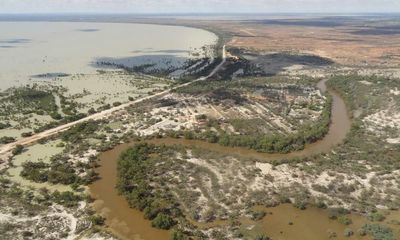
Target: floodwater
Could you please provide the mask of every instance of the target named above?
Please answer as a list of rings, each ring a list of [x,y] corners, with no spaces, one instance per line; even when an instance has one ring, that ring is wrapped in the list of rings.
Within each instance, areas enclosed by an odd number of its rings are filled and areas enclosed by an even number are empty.
[[[96,200],[95,205],[96,210],[100,213],[105,214],[107,223],[114,232],[123,238],[130,239],[169,239],[169,231],[159,230],[152,228],[150,222],[145,220],[142,213],[129,207],[123,196],[120,196],[115,188],[117,175],[117,160],[121,152],[129,148],[132,144],[122,144],[111,150],[100,155],[100,164],[102,166],[98,169],[101,179],[90,186],[90,190],[93,196]],[[269,161],[310,155],[329,151],[333,146],[342,142],[351,128],[351,122],[344,102],[337,93],[329,91],[333,98],[332,121],[328,134],[321,140],[317,142],[306,146],[304,150],[287,154],[273,154],[261,153],[244,148],[234,147],[226,147],[201,141],[167,138],[150,140],[149,143],[172,145],[177,144],[187,146],[195,146],[230,155],[234,154],[255,159],[259,161]],[[318,230],[314,232],[312,227],[308,227],[310,240],[315,239],[323,239]],[[326,91],[325,81],[321,81],[318,86],[322,91]],[[266,220],[266,234],[271,227],[271,223]],[[328,218],[327,214],[318,213],[317,219],[324,217]],[[313,212],[305,210],[304,214],[311,214],[310,217],[314,217]],[[287,235],[288,239],[298,239],[292,238],[300,235]],[[275,209],[278,216],[281,206]],[[286,209],[287,213],[282,212],[287,215],[293,211]],[[278,227],[281,223],[277,221],[276,226]],[[328,228],[331,223],[327,223]]]
[[[0,90],[36,81],[50,81],[54,78],[77,74],[94,74],[98,68],[95,63],[102,60],[123,64],[141,65],[150,63],[163,64],[181,64],[194,53],[202,54],[201,48],[206,45],[213,45],[217,40],[217,35],[204,30],[175,26],[166,26],[143,24],[104,23],[44,22],[0,22]]]
[[[306,210],[301,210],[296,208],[290,204],[282,204],[278,206],[270,208],[260,207],[257,209],[268,213],[262,220],[256,222],[247,220],[245,220],[242,227],[244,232],[249,232],[263,234],[265,234],[275,240],[295,240],[299,239],[316,240],[333,239],[329,236],[337,235],[334,239],[340,240],[349,239],[361,239],[368,240],[372,238],[360,236],[357,232],[362,226],[368,222],[365,216],[354,214],[347,215],[352,222],[350,225],[346,225],[342,224],[336,220],[329,219],[329,210],[314,208],[309,208]],[[354,233],[354,235],[350,237],[346,237],[344,233],[346,229],[351,229]],[[245,229],[252,227],[251,231]]]
[[[41,162],[50,163],[51,156],[62,153],[64,148],[60,147],[57,147],[57,144],[61,143],[60,139],[55,141],[50,141],[44,144],[37,144],[27,147],[24,152],[19,155],[15,156],[13,160],[13,166],[8,169],[7,172],[6,177],[16,183],[20,184],[22,187],[39,189],[42,188],[46,188],[52,191],[58,190],[59,191],[71,191],[70,186],[59,184],[42,183],[38,183],[22,178],[20,174],[23,168],[22,165],[28,161],[35,162]]]
[[[151,240],[156,239],[158,240],[169,239],[169,232],[164,230],[159,230],[151,227],[150,221],[144,219],[144,215],[140,211],[130,208],[124,196],[119,195],[118,191],[115,187],[117,182],[117,160],[121,152],[129,148],[133,144],[124,144],[118,146],[112,150],[101,154],[100,159],[100,166],[97,171],[101,179],[89,186],[93,197],[96,199],[94,206],[95,210],[101,214],[106,218],[106,222],[114,234],[124,239],[140,240],[138,239]]]

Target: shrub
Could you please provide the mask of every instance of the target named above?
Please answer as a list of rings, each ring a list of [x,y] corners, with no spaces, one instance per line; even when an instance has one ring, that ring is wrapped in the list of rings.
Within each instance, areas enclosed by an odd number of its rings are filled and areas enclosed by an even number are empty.
[[[196,120],[201,121],[208,119],[206,118],[208,117],[204,114],[199,115],[195,116]]]
[[[352,221],[348,216],[342,215],[338,217],[338,222],[344,225],[348,225],[352,224]]]
[[[369,213],[368,218],[369,220],[375,222],[380,222],[384,220],[385,220],[385,216],[382,214],[378,212],[374,212],[370,214]]]
[[[152,226],[158,228],[168,230],[176,224],[176,222],[169,216],[165,214],[161,213],[159,213],[156,218],[154,218],[152,222]]]
[[[190,239],[183,233],[184,232],[178,229],[174,229],[171,234],[171,240],[185,240]]]
[[[257,236],[256,236],[255,240],[270,240],[272,239],[265,235],[259,235]]]
[[[105,221],[105,218],[99,215],[94,215],[89,218],[89,219],[92,223],[94,225],[104,225]]]
[[[293,205],[297,208],[301,210],[305,210],[307,207],[307,202],[303,200],[296,200],[294,204]]]
[[[350,237],[355,234],[354,233],[352,230],[353,229],[346,228],[344,231],[344,236],[346,237]]]
[[[255,221],[261,220],[266,216],[266,212],[262,211],[256,211],[252,213],[251,219]]]

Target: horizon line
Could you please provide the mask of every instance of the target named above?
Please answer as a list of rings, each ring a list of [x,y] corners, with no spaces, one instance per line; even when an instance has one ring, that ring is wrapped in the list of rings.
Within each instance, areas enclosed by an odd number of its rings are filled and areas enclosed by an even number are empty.
[[[279,14],[340,14],[396,14],[400,14],[400,11],[396,11],[390,12],[392,11],[382,12],[368,11],[364,11],[356,12],[358,11],[330,12],[320,12],[322,11],[316,12],[312,11],[294,12],[281,12],[277,11],[271,12],[86,12],[82,11],[72,12],[0,12],[1,15],[24,15],[28,14],[37,15],[47,14],[51,15],[74,14],[102,14],[106,15],[110,14],[127,15],[125,14],[144,15],[227,15],[246,14],[244,15],[251,14],[270,14],[274,15]]]

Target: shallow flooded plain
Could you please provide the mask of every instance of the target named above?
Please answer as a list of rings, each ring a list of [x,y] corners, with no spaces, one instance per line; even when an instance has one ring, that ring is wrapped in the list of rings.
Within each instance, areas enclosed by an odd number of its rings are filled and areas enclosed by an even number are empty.
[[[95,23],[31,22],[0,22],[0,77],[0,91],[16,85],[31,83],[33,80],[50,81],[56,77],[63,77],[74,74],[91,74],[96,73],[96,62],[102,59],[114,60],[120,62],[129,59],[128,63],[144,64],[148,61],[157,61],[161,64],[165,64],[165,58],[176,59],[178,64],[185,60],[194,53],[200,53],[203,46],[214,44],[218,38],[214,34],[203,30],[174,26],[165,26],[145,24]]]
[[[166,26],[143,24],[97,23],[61,22],[0,22],[0,93],[8,88],[36,84],[42,89],[53,92],[60,116],[65,116],[61,108],[61,96],[66,98],[77,112],[86,114],[91,109],[97,109],[107,104],[120,103],[125,103],[130,99],[136,99],[168,88],[174,81],[166,77],[155,77],[144,74],[123,71],[116,66],[106,67],[98,63],[105,61],[111,64],[121,64],[129,68],[142,65],[150,65],[154,68],[161,69],[168,66],[173,68],[185,66],[186,61],[211,55],[217,39],[216,35],[204,30],[175,26]],[[54,120],[49,116],[32,114],[27,120],[25,115],[17,114],[2,114],[0,121],[10,121],[12,127],[0,130],[0,137],[9,137],[20,138],[22,133],[30,132]]]

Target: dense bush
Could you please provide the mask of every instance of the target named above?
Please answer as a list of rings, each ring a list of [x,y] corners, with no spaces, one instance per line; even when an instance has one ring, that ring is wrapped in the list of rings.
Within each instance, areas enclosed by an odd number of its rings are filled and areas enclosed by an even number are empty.
[[[0,140],[0,144],[6,144],[11,143],[16,141],[16,139],[12,137],[4,136],[5,137],[1,137]]]
[[[5,129],[11,127],[11,124],[7,122],[0,122],[0,130]]]
[[[94,225],[104,225],[105,221],[105,218],[101,216],[98,215],[94,215],[89,218],[90,222]]]
[[[27,162],[23,164],[23,169],[20,174],[23,177],[29,180],[36,182],[48,182],[54,184],[63,184],[67,185],[82,181],[80,177],[76,175],[73,167],[69,165],[57,164],[53,164],[49,165],[42,162],[35,163],[31,162]]]
[[[47,173],[46,169],[50,166],[48,164],[41,162],[27,162],[22,165],[23,168],[20,174],[23,177],[27,179],[32,181],[41,183],[42,182],[46,182],[48,179]]]
[[[392,230],[388,227],[383,226],[378,224],[367,224],[363,226],[362,229],[365,233],[372,236],[374,240],[395,240],[395,237]]]
[[[84,122],[77,125],[62,133],[61,136],[63,141],[68,142],[75,143],[79,142],[83,139],[84,139],[93,134],[98,130],[99,125],[97,122],[93,121],[87,121],[89,122]]]
[[[374,213],[370,213],[368,216],[368,219],[371,221],[375,222],[379,221],[380,222],[384,220],[385,220],[385,216],[382,214],[378,212],[372,212]]]
[[[67,116],[65,116],[62,120],[58,121],[54,121],[46,124],[42,126],[35,129],[34,130],[35,133],[39,133],[56,127],[61,125],[79,120],[87,116],[85,115],[87,114],[80,113],[79,114]]]
[[[165,189],[165,191],[160,190],[158,191],[152,187],[151,182],[154,165],[159,161],[160,155],[165,149],[144,143],[142,144],[138,144],[122,153],[118,161],[118,181],[117,186],[120,192],[126,197],[128,202],[131,207],[136,208],[144,212],[146,218],[152,221],[152,226],[163,229],[169,229],[177,223],[176,219],[182,215],[177,203],[172,194]]]
[[[171,240],[187,240],[190,239],[186,236],[184,232],[178,229],[174,229],[171,234]]]
[[[64,192],[60,192],[56,190],[51,196],[51,198],[53,201],[66,207],[75,207],[78,205],[79,201],[83,201],[83,197],[81,195],[77,195],[73,193],[68,191]]]
[[[35,88],[29,88],[25,87],[23,88],[19,88],[14,91],[12,95],[9,100],[19,105],[32,110],[32,112],[44,111],[49,114],[57,111],[57,106],[53,94],[50,92],[39,90]]]
[[[83,178],[77,175],[75,168],[77,168],[72,163],[68,162],[68,158],[61,155],[56,155],[51,158],[51,163],[49,164],[42,162],[25,162],[22,166],[21,176],[29,180],[40,183],[44,182],[48,182],[54,184],[62,184],[66,185],[77,184],[87,184],[95,180],[97,175],[92,171],[88,170],[86,177]],[[79,165],[85,165],[79,167],[83,168],[89,168],[89,166],[82,163]]]

